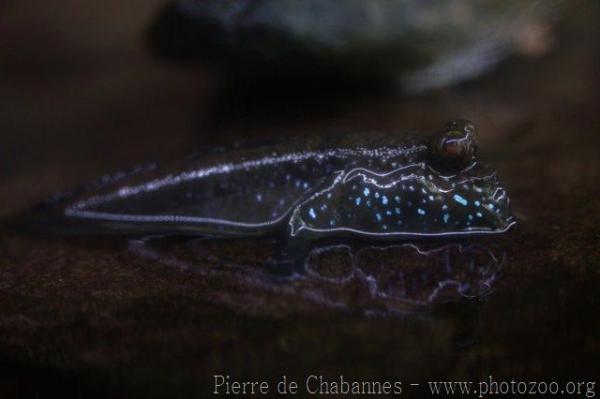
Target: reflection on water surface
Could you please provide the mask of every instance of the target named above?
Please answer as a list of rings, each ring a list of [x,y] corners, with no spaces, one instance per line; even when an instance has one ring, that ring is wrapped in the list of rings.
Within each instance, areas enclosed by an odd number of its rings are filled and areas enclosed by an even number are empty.
[[[341,243],[314,246],[300,262],[272,264],[270,256],[279,250],[276,240],[221,240],[195,239],[187,240],[157,236],[130,242],[130,249],[140,256],[183,271],[205,280],[208,286],[220,287],[221,295],[209,295],[218,305],[226,296],[230,307],[232,298],[227,292],[228,287],[254,292],[259,290],[304,300],[320,308],[324,307],[361,313],[365,315],[388,315],[427,310],[436,304],[454,301],[466,301],[484,298],[492,292],[493,286],[503,268],[506,257],[504,253],[479,244],[446,243],[442,244],[423,243],[419,244],[370,245],[351,243]],[[238,308],[243,309],[253,300],[250,294],[242,297],[245,302]]]

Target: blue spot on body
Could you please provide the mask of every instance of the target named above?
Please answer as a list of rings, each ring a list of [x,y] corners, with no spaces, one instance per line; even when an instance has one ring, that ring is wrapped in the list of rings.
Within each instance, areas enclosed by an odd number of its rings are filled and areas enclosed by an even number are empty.
[[[400,203],[400,197],[399,196],[395,196],[394,199],[397,203]]]
[[[361,202],[362,198],[361,200],[361,197],[356,197],[355,202],[356,206],[359,206]]]
[[[377,221],[381,221],[382,219],[382,217],[380,213],[376,213],[376,216],[375,214]]]
[[[309,214],[312,219],[316,219],[316,214],[314,209],[312,208],[309,209]]]
[[[475,200],[474,202],[475,206],[479,207],[481,203],[480,202],[480,201]]]
[[[426,213],[425,210],[424,210],[420,208],[417,209],[418,214],[423,215],[427,214]]]
[[[461,196],[457,194],[454,194],[453,199],[457,202],[463,205],[463,206],[467,206],[468,202],[466,199]]]
[[[482,218],[483,216],[481,212],[477,212],[476,215],[477,217]]]
[[[443,216],[444,223],[448,223],[450,216],[448,213],[445,213]]]
[[[384,205],[388,204],[388,198],[384,195],[381,200],[382,204]]]
[[[401,213],[400,208],[395,208],[395,213],[399,215]]]
[[[375,195],[375,197],[377,200],[380,196],[379,192],[375,192],[374,197]]]
[[[365,188],[363,192],[363,193],[365,197],[368,196],[369,196],[370,192],[369,188]]]
[[[470,221],[473,220],[473,216],[470,214],[469,213],[468,218]]]

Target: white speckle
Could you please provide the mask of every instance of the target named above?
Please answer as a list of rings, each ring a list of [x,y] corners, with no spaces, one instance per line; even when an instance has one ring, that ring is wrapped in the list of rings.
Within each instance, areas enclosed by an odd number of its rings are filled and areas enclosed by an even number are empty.
[[[316,214],[314,209],[312,208],[309,209],[309,214],[312,219],[316,219]]]
[[[417,211],[417,213],[421,215],[425,215],[426,214],[425,210],[424,210],[420,208],[418,208]]]
[[[256,196],[257,203],[258,202],[262,202],[263,196],[262,198],[262,194],[258,193]]]
[[[361,197],[356,197],[355,202],[356,206],[359,206],[361,202]]]

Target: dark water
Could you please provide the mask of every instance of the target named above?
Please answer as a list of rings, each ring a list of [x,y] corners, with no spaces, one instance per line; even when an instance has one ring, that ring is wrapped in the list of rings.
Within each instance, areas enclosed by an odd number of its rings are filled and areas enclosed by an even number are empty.
[[[539,59],[512,59],[482,80],[412,98],[369,94],[324,101],[313,99],[258,105],[235,97],[220,103],[217,82],[205,74],[161,64],[149,58],[137,40],[160,2],[85,2],[64,0],[51,6],[45,2],[6,2],[0,6],[8,14],[1,28],[7,44],[1,47],[0,103],[0,214],[4,217],[24,209],[57,191],[133,164],[177,158],[200,145],[225,143],[240,138],[272,137],[304,131],[351,130],[434,129],[450,118],[463,117],[476,122],[483,152],[510,193],[518,225],[507,234],[471,243],[454,243],[432,256],[422,256],[412,247],[401,246],[388,249],[335,247],[313,255],[300,277],[283,281],[257,267],[274,252],[270,242],[189,242],[181,240],[145,243],[142,249],[158,251],[154,257],[132,251],[130,240],[116,237],[64,237],[2,230],[0,236],[0,392],[2,397],[123,397],[207,396],[214,373],[228,373],[237,378],[275,380],[284,374],[302,381],[308,374],[423,383],[429,380],[501,379],[595,381],[600,353],[600,246],[600,158],[598,9],[594,2],[583,2],[563,18],[552,51]],[[444,280],[450,283],[432,304],[428,300]],[[452,271],[445,269],[444,257],[451,256]],[[464,252],[471,244],[475,252],[465,258]]]

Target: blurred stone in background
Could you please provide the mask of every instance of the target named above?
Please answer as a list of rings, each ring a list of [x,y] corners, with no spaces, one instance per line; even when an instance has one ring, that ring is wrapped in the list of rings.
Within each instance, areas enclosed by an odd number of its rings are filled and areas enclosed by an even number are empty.
[[[278,78],[289,79],[289,85],[305,87],[307,80],[319,82],[318,87],[335,83],[365,85],[397,83],[400,90],[413,93],[446,86],[482,75],[500,61],[517,52],[532,55],[543,53],[551,44],[551,29],[559,14],[559,5],[557,1],[471,0],[451,1],[345,0],[178,0],[167,5],[151,28],[149,34],[151,44],[160,56],[212,65],[236,78],[273,80]]]

